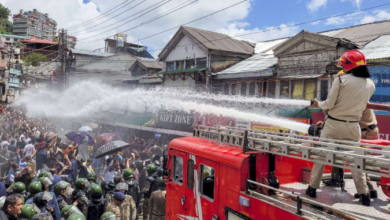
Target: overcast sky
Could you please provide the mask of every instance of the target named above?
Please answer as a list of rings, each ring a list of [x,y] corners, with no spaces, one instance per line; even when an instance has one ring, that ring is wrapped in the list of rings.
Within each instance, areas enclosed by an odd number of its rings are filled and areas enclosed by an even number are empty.
[[[104,47],[104,39],[118,33],[128,33],[128,42],[134,43],[143,38],[194,20],[242,1],[240,0],[108,0],[0,0],[0,3],[9,8],[13,14],[17,14],[20,9],[31,10],[35,8],[44,13],[48,13],[50,17],[56,20],[59,28],[67,28],[70,35],[76,36],[79,40],[77,48],[90,50]],[[240,37],[255,42],[291,36],[304,29],[315,32],[376,21],[390,19],[390,5],[346,16],[285,28],[286,26],[300,23],[367,8],[383,4],[390,3],[389,0],[260,0],[248,0],[222,12],[187,25],[212,31],[216,31],[233,36],[248,35]],[[157,56],[160,51],[175,33],[177,29],[169,31],[141,41],[150,50],[152,55]],[[179,9],[166,16],[149,23],[144,23],[175,9]],[[281,29],[251,35],[247,34],[267,29],[272,29],[282,27]],[[81,26],[74,27],[83,23],[87,23]],[[109,12],[113,7],[117,7]]]

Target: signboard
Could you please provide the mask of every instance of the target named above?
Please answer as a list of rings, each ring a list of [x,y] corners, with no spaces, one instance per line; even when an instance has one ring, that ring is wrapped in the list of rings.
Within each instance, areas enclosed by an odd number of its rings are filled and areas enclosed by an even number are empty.
[[[192,128],[194,121],[194,115],[188,114],[184,112],[160,112],[158,118],[156,125],[156,127],[166,129],[185,131],[191,132],[194,129]]]
[[[163,134],[159,133],[155,133],[155,139],[161,139],[161,135]]]
[[[251,128],[254,130],[258,130],[274,132],[289,132],[289,129],[277,126],[269,125],[265,124],[257,123],[252,122],[251,124]],[[285,119],[298,122],[304,123],[306,124],[310,124],[310,119],[302,118],[285,118]]]
[[[249,121],[237,119],[236,122],[236,127],[239,128],[247,129],[251,129],[251,122]]]
[[[10,68],[10,74],[17,75],[21,75],[21,70],[13,69],[15,68]]]
[[[390,140],[390,115],[376,115],[377,123],[378,121],[378,126],[379,130],[378,139],[385,140]],[[324,121],[325,117],[324,113],[320,112],[313,112],[312,115],[312,120],[313,124],[315,124],[319,121]]]
[[[390,100],[390,67],[375,67],[373,68],[369,68],[369,70],[372,75],[371,79],[372,79],[375,84],[376,88],[376,90],[370,100],[370,101],[385,102],[389,102]]]
[[[212,127],[218,125],[222,126],[235,127],[236,123],[236,120],[233,118],[221,116],[213,115],[210,114],[210,115],[203,116],[205,117],[205,126]]]

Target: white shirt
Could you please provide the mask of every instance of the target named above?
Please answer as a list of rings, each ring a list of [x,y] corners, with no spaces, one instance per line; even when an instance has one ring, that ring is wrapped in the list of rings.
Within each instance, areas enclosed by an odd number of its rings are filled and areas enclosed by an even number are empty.
[[[2,141],[0,144],[1,149],[4,149],[2,148],[6,145],[10,145],[11,144],[7,141]]]
[[[30,156],[34,153],[35,149],[34,145],[30,144],[27,144],[24,149],[23,151],[26,155]]]

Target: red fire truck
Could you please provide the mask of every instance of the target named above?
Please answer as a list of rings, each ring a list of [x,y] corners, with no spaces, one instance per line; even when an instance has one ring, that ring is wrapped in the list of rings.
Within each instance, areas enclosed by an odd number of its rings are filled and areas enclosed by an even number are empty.
[[[166,214],[166,219],[197,220],[221,220],[226,219],[230,220],[285,219],[390,219],[389,204],[386,197],[390,195],[388,188],[389,184],[390,152],[386,148],[390,143],[377,141],[361,143],[333,140],[313,137],[257,131],[246,131],[236,128],[216,128],[198,126],[194,130],[194,136],[175,139],[170,143],[168,151],[164,158],[164,175],[167,181]],[[307,181],[313,161],[317,161],[326,165],[325,173],[330,173],[332,167],[338,167],[346,170],[345,189],[323,186],[318,190],[316,199],[312,199],[306,196]],[[356,192],[352,179],[348,179],[348,171],[354,169],[375,176],[377,183],[379,198],[371,200],[371,206],[362,206],[354,196]]]

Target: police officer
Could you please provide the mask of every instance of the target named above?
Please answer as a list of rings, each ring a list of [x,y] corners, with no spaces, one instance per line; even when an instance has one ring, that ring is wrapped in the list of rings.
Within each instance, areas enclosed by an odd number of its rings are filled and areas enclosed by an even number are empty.
[[[20,182],[17,182],[13,184],[7,189],[7,192],[10,194],[19,194],[23,196],[25,200],[26,198],[26,187],[24,183]]]
[[[127,183],[123,182],[116,184],[116,190],[125,194],[125,199],[121,205],[120,207],[121,209],[121,219],[124,220],[136,220],[137,218],[137,212],[136,205],[133,199],[130,195],[127,195],[128,187]]]
[[[319,102],[315,99],[312,107],[319,107],[327,113],[327,118],[323,129],[321,133],[321,137],[339,140],[360,141],[361,133],[359,122],[370,98],[375,90],[375,84],[367,77],[371,76],[367,69],[365,57],[360,51],[352,50],[343,54],[339,61],[339,65],[343,66],[345,74],[337,77],[334,81],[328,97],[326,101]],[[352,174],[358,193],[361,197],[362,205],[370,206],[370,198],[368,192],[365,175],[360,172],[352,170]],[[314,199],[316,196],[316,189],[319,188],[324,167],[324,165],[318,163],[314,163],[311,174],[310,184],[305,193]]]
[[[105,212],[100,218],[100,220],[117,220],[117,215],[116,217],[115,213],[111,212]]]
[[[45,171],[40,172],[38,176],[38,180],[44,177],[48,178],[50,181],[51,182],[49,186],[49,190],[52,191],[53,191],[54,185],[53,186],[54,177],[49,171],[43,170]]]
[[[106,184],[106,205],[107,205],[113,201],[113,197],[115,192],[115,184],[112,182],[110,182]]]
[[[22,209],[21,214],[20,214],[18,219],[21,220],[30,220],[32,219],[34,215],[38,214],[38,212],[40,212],[34,204],[25,204]]]
[[[41,183],[42,182],[36,181],[33,182],[31,182],[28,188],[29,192],[28,196],[27,197],[27,202],[30,199],[32,199],[36,193],[42,192],[42,189],[43,187]]]
[[[65,181],[61,181],[54,185],[54,192],[56,196],[57,201],[60,209],[62,210],[65,206],[69,204],[70,200],[69,202],[70,193],[66,191],[70,188],[70,183],[69,183]]]
[[[61,217],[65,219],[66,219],[70,218],[68,217],[74,214],[81,214],[82,216],[82,213],[76,206],[72,205],[68,205],[64,207],[61,211]]]
[[[136,205],[137,209],[137,216],[138,214],[139,206],[141,198],[140,191],[139,183],[135,180],[133,170],[129,169],[125,169],[123,172],[123,178],[128,186],[128,189],[126,194],[131,196],[133,199]]]
[[[87,179],[91,185],[93,184],[97,184],[97,174],[94,172],[90,172],[92,173],[88,173],[87,178]]]
[[[88,187],[89,182],[84,178],[80,178],[76,180],[75,185],[75,189],[72,193],[72,200],[73,204],[77,206],[78,209],[82,212],[84,216],[87,216],[88,212],[88,204],[89,202],[85,192]]]
[[[165,214],[166,194],[166,189],[165,191],[166,185],[164,179],[160,178],[158,178],[158,185],[159,189],[151,194],[151,196],[149,202],[149,219],[152,220],[165,220]]]
[[[41,182],[35,181],[30,184],[29,187],[30,195],[28,200],[27,198],[26,204],[33,204],[34,202],[33,200],[34,196],[41,192],[43,192],[43,184],[42,186]],[[61,219],[59,206],[55,195],[53,192],[49,192],[45,191],[46,193],[46,195],[51,195],[48,197],[52,198],[48,201],[48,206],[52,208],[53,208],[55,215],[53,215],[53,216],[55,220],[59,220]]]
[[[142,191],[143,195],[144,195],[143,208],[143,220],[146,220],[149,212],[148,203],[151,195],[154,191],[158,190],[158,186],[157,181],[158,178],[157,173],[157,168],[154,164],[150,164],[146,166],[146,168],[148,176],[146,179],[145,187]]]
[[[102,189],[100,185],[96,184],[92,184],[90,187],[89,192],[89,196],[91,199],[91,200],[88,205],[88,211],[87,220],[95,220],[100,218],[100,217],[105,211],[106,200],[103,198]]]
[[[121,192],[115,192],[113,197],[113,201],[107,205],[105,212],[110,212],[114,213],[117,217],[118,220],[122,220],[121,206],[126,197],[125,198],[125,194]]]
[[[48,207],[48,205],[49,201],[53,199],[51,194],[47,192],[39,192],[41,193],[37,193],[33,198],[33,202],[40,210],[40,212],[44,213],[49,212],[53,217],[55,220],[55,215],[53,207]]]
[[[43,187],[43,191],[50,191],[50,186],[54,183],[47,177],[40,177],[39,180],[41,183]]]

